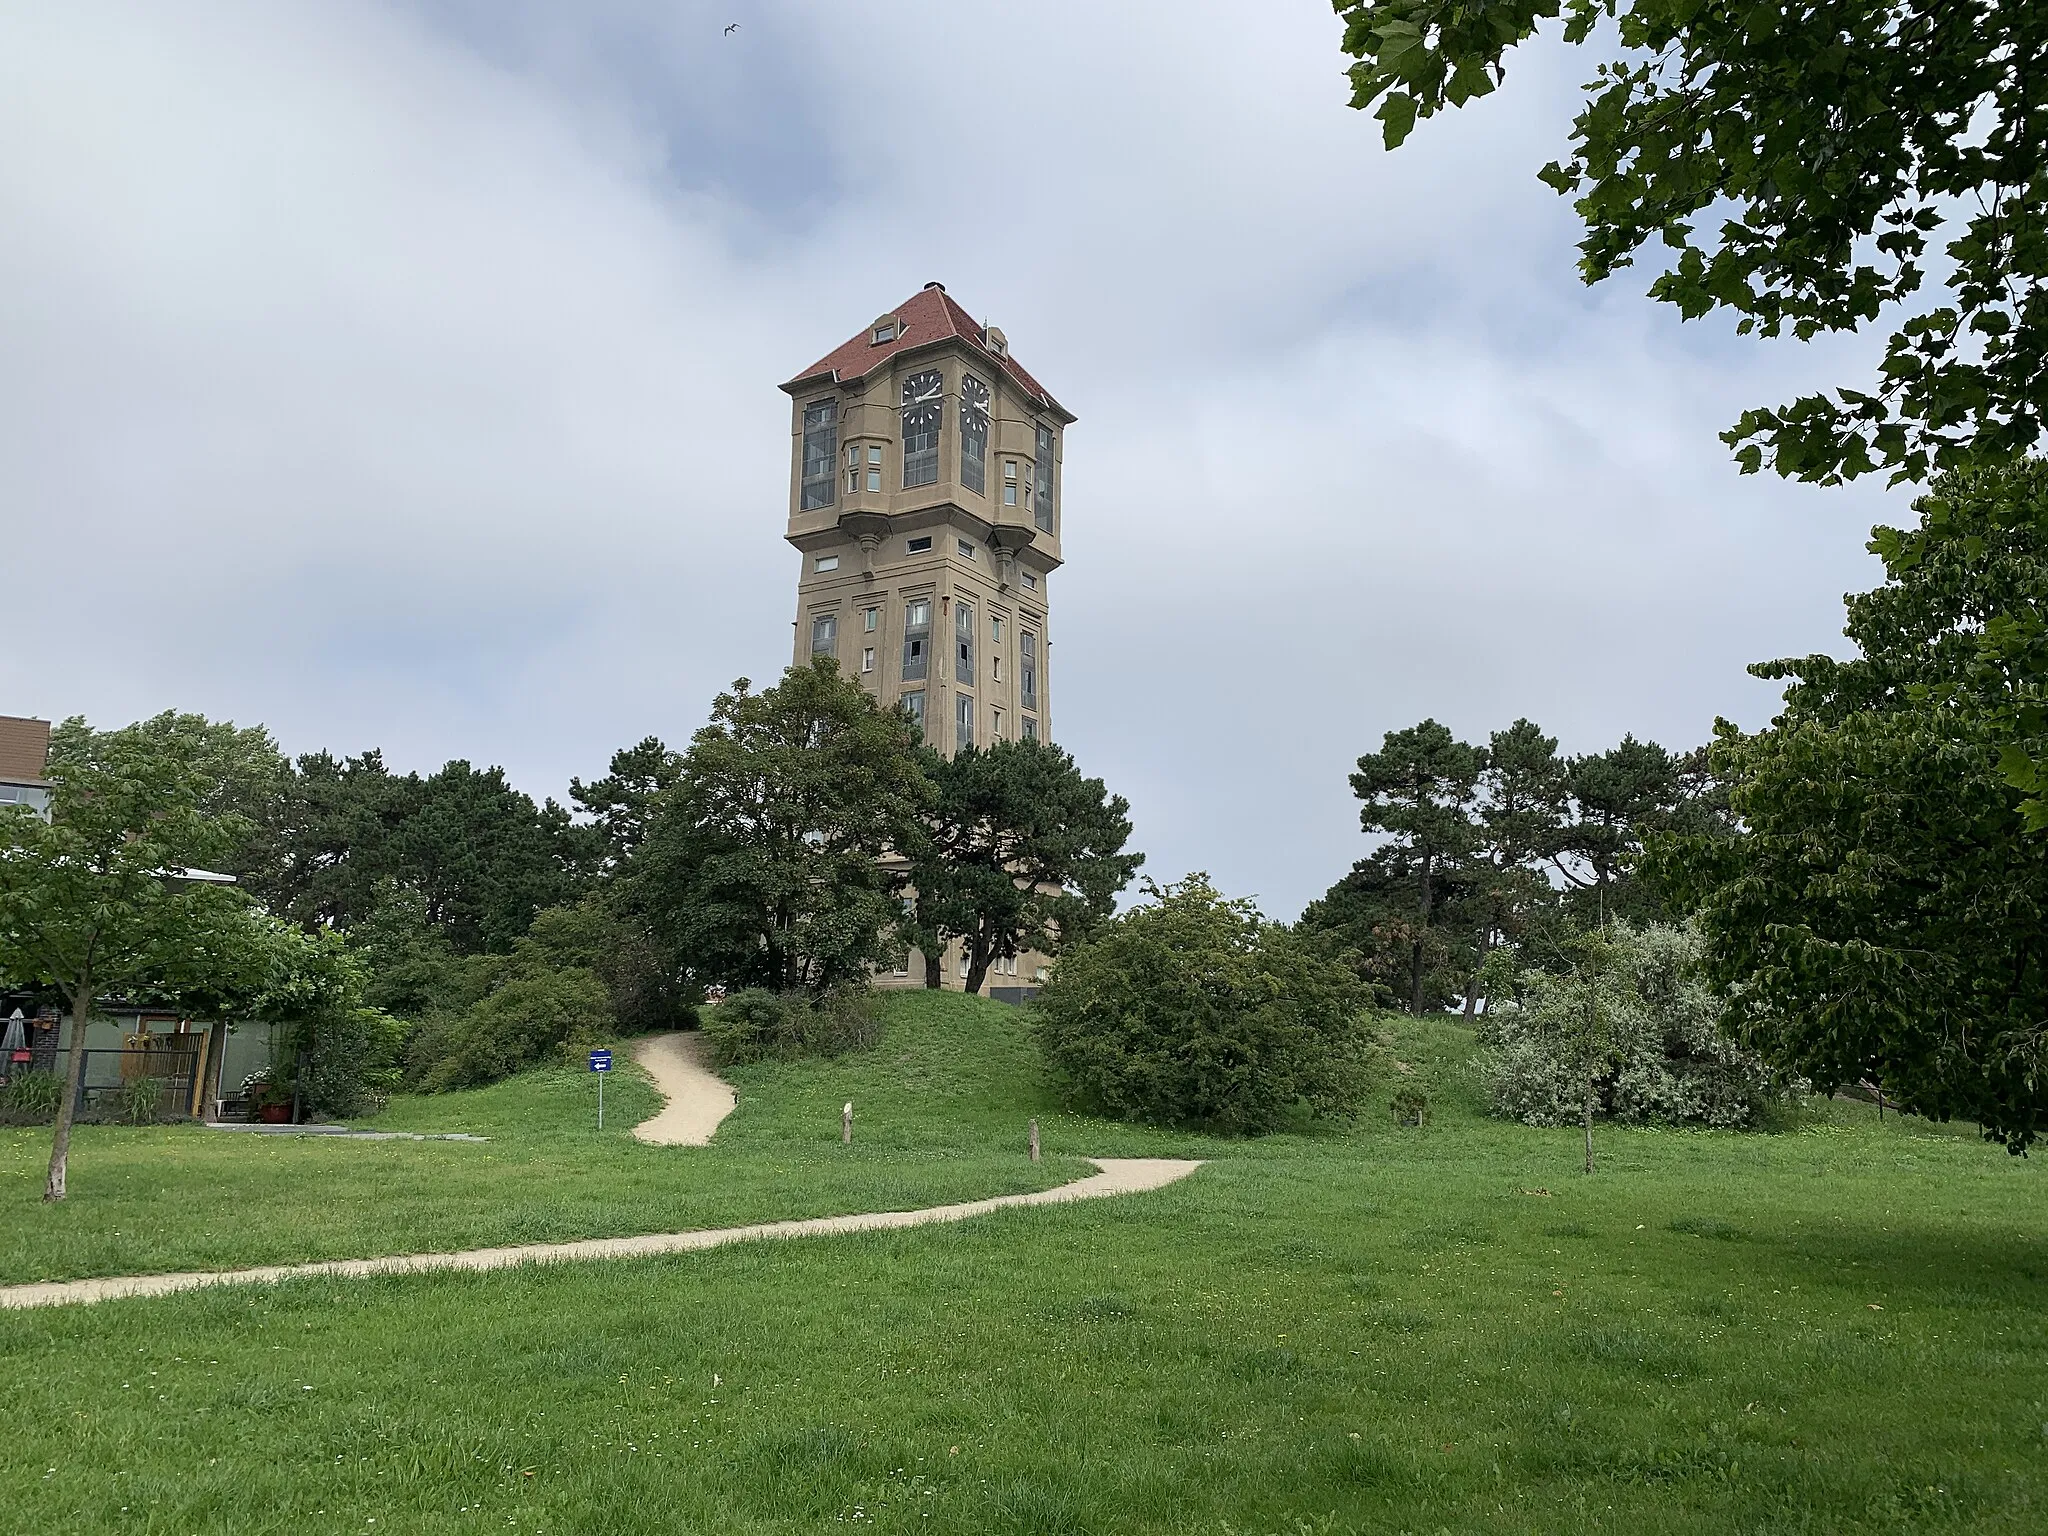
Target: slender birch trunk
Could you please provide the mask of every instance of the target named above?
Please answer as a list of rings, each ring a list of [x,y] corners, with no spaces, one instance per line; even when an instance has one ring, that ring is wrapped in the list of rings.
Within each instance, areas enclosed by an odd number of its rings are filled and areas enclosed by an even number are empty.
[[[65,1200],[68,1152],[76,1102],[82,1078],[86,1034],[93,1001],[93,988],[89,973],[81,979],[73,995],[71,1037],[67,1052],[63,1094],[58,1106],[53,1132],[53,1143],[44,1196],[45,1201]]]

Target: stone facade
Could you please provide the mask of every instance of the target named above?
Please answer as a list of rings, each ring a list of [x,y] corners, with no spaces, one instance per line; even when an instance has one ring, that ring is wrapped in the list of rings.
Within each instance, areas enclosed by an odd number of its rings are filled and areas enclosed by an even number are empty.
[[[1061,559],[1063,433],[1075,419],[1011,357],[1003,333],[977,322],[934,282],[782,387],[793,402],[788,540],[801,555],[792,661],[828,654],[887,706],[907,708],[921,721],[927,740],[946,754],[1004,739],[1051,740],[1049,586]],[[991,994],[1029,989],[1048,962],[1030,954],[987,982]],[[908,970],[880,981],[922,984],[922,960],[913,954]],[[949,986],[962,984],[957,954],[944,965]]]

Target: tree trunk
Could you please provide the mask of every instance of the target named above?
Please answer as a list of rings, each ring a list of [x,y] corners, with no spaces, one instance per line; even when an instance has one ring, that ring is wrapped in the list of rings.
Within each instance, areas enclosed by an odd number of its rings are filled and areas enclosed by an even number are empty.
[[[1588,1004],[1583,1117],[1584,1152],[1584,1170],[1587,1175],[1594,1173],[1593,1122],[1595,1099],[1595,1069],[1598,1051],[1597,996],[1597,972],[1588,971]]]
[[[53,1141],[44,1197],[45,1201],[65,1200],[68,1152],[75,1107],[83,1072],[84,1046],[93,998],[90,976],[82,979],[73,997],[71,1038],[67,1054],[63,1095],[58,1106],[53,1132]]]
[[[1424,951],[1432,904],[1432,873],[1430,861],[1425,859],[1421,882],[1418,932],[1412,946],[1411,959],[1411,1015],[1421,1017],[1423,1010]]]
[[[979,941],[963,940],[968,961],[968,970],[964,982],[964,990],[970,994],[980,994],[993,958]]]
[[[924,984],[927,989],[938,990],[943,988],[944,948],[941,943],[935,950],[924,954],[925,979]]]

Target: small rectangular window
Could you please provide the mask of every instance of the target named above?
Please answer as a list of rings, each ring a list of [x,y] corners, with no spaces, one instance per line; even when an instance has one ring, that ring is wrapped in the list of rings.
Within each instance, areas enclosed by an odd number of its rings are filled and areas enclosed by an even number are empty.
[[[963,558],[970,559],[975,558],[976,546],[969,541],[962,539],[957,541],[959,555]]]
[[[870,606],[863,610],[863,631],[868,632],[873,632],[878,628],[880,608]]]
[[[929,599],[916,599],[906,605],[906,628],[904,645],[902,678],[907,681],[925,679],[928,671],[931,618],[931,604]]]
[[[858,466],[860,459],[860,448],[856,445],[849,445],[846,451],[847,464],[851,467]]]
[[[870,469],[867,473],[867,489],[871,492],[880,492],[882,488],[882,472],[877,469]]]
[[[811,648],[813,655],[836,654],[836,615],[825,614],[814,617]]]
[[[1002,680],[1002,656],[998,653],[992,653],[991,660],[991,681],[999,684]]]
[[[851,494],[856,494],[859,489],[859,470],[848,470],[847,481],[847,491]]]
[[[1038,740],[1037,722],[1029,716],[1024,716],[1021,721],[1021,729],[1022,739],[1029,742],[1034,742]]]
[[[955,607],[956,683],[972,686],[976,681],[974,658],[974,648],[976,632],[974,610],[971,604],[961,601]]]
[[[1037,709],[1038,641],[1035,632],[1019,630],[1020,667],[1019,676],[1019,704],[1026,711]]]
[[[956,694],[957,749],[965,749],[974,747],[974,702],[971,695]]]
[[[1023,584],[1027,590],[1036,590],[1038,586],[1038,579],[1035,574],[1027,571],[1023,573],[1022,578]]]
[[[1003,713],[1000,709],[992,710],[992,720],[991,741],[1001,740],[1003,736]]]
[[[896,321],[892,318],[887,320],[877,323],[872,332],[872,339],[875,344],[887,343],[895,339],[898,333]]]
[[[838,568],[839,559],[837,555],[818,556],[814,561],[814,571],[820,573],[834,571]]]
[[[933,541],[930,535],[908,539],[906,548],[909,553],[916,553],[927,552],[932,549]]]
[[[1017,487],[1015,483],[1007,483],[1004,488],[1004,505],[1009,506],[1017,506]]]
[[[993,616],[991,622],[991,638],[994,645],[1001,646],[1003,639],[1004,619],[999,616]]]
[[[875,669],[875,657],[876,653],[874,647],[867,647],[863,649],[862,656],[861,670],[863,674],[872,673]]]
[[[867,461],[869,465],[880,466],[883,462],[883,451],[881,447],[870,445],[867,451]]]
[[[925,723],[925,694],[921,691],[902,694],[899,705],[921,733]]]

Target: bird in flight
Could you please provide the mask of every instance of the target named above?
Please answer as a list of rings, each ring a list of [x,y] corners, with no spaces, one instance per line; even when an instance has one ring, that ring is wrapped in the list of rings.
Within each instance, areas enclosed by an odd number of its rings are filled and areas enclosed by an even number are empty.
[[[729,36],[738,30],[741,25],[735,21],[724,28],[724,33]]]

